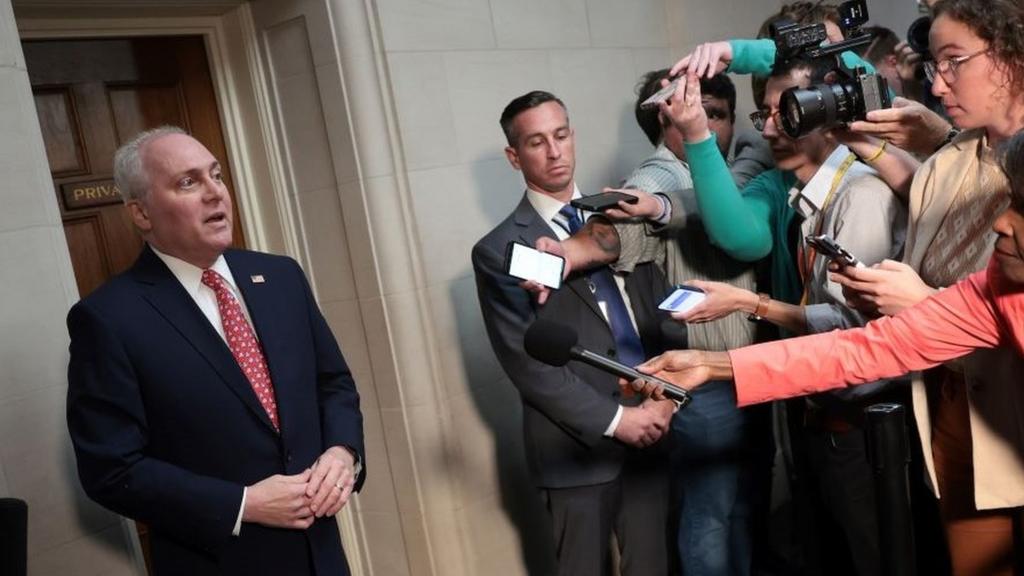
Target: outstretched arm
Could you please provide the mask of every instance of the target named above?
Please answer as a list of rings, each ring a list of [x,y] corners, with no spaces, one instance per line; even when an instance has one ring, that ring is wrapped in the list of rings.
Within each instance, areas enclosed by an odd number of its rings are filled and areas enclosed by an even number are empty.
[[[693,76],[688,76],[683,90],[677,90],[670,100],[661,104],[663,112],[683,134],[698,207],[710,240],[735,259],[746,261],[755,261],[769,254],[772,244],[772,236],[768,224],[768,215],[759,209],[756,202],[748,202],[737,188],[712,133],[708,130],[707,117],[700,102],[701,98],[699,80]],[[757,177],[747,188],[760,186],[763,180]]]
[[[812,335],[741,348],[729,352],[673,351],[650,360],[637,368],[642,372],[654,375],[689,389],[696,387],[711,379],[734,379],[739,406],[814,393],[874,381],[928,368],[969,353],[975,349],[997,347],[1006,340],[1004,320],[996,309],[989,276],[995,268],[989,270],[980,272],[893,317],[885,317],[869,323],[863,328]],[[658,386],[637,381],[632,384],[633,388],[660,398]],[[1017,293],[1002,298],[1022,299],[1024,295]]]

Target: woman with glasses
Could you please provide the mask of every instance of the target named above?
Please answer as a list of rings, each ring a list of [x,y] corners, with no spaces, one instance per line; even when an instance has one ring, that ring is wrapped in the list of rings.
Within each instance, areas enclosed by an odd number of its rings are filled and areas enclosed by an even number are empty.
[[[995,162],[993,149],[1024,127],[1024,8],[1018,0],[942,0],[934,6],[930,37],[934,60],[926,65],[926,71],[953,124],[964,132],[926,161],[915,176],[910,195],[910,224],[903,263],[885,262],[877,269],[845,270],[836,279],[846,286],[847,301],[864,311],[892,315],[984,268],[993,251],[992,223],[1008,203],[1008,181]],[[1024,360],[1010,349],[977,352],[961,360],[928,371],[914,379],[914,409],[931,479],[938,496],[956,574],[1011,574],[1012,568],[1013,518],[1024,504],[1024,389],[1020,386]],[[1019,154],[1012,161],[1024,161]]]

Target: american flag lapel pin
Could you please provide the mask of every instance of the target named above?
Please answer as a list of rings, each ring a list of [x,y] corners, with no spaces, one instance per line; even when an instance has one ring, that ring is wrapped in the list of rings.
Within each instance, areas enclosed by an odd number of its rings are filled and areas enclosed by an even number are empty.
[[[255,274],[257,275],[251,275],[250,279],[252,283],[256,284],[260,284],[265,283],[265,279],[263,275],[259,274]]]

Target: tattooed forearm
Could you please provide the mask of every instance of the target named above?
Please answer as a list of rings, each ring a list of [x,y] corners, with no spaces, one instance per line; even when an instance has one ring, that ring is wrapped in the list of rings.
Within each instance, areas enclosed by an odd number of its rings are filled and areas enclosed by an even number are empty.
[[[601,218],[591,218],[588,222],[577,234],[562,243],[573,270],[586,270],[597,266],[609,264],[617,260],[620,250],[620,242],[617,231],[609,222]]]
[[[617,231],[611,223],[605,220],[597,218],[591,218],[588,223],[580,232],[591,235],[597,247],[613,261],[618,258],[621,249],[620,240]]]

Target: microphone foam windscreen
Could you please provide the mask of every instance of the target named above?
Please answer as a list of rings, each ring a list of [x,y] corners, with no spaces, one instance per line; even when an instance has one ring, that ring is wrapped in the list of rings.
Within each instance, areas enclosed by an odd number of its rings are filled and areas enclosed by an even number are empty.
[[[538,319],[528,328],[524,338],[524,348],[528,355],[539,361],[552,366],[564,366],[571,358],[570,351],[577,344],[578,336],[574,329],[563,324],[543,319]]]

